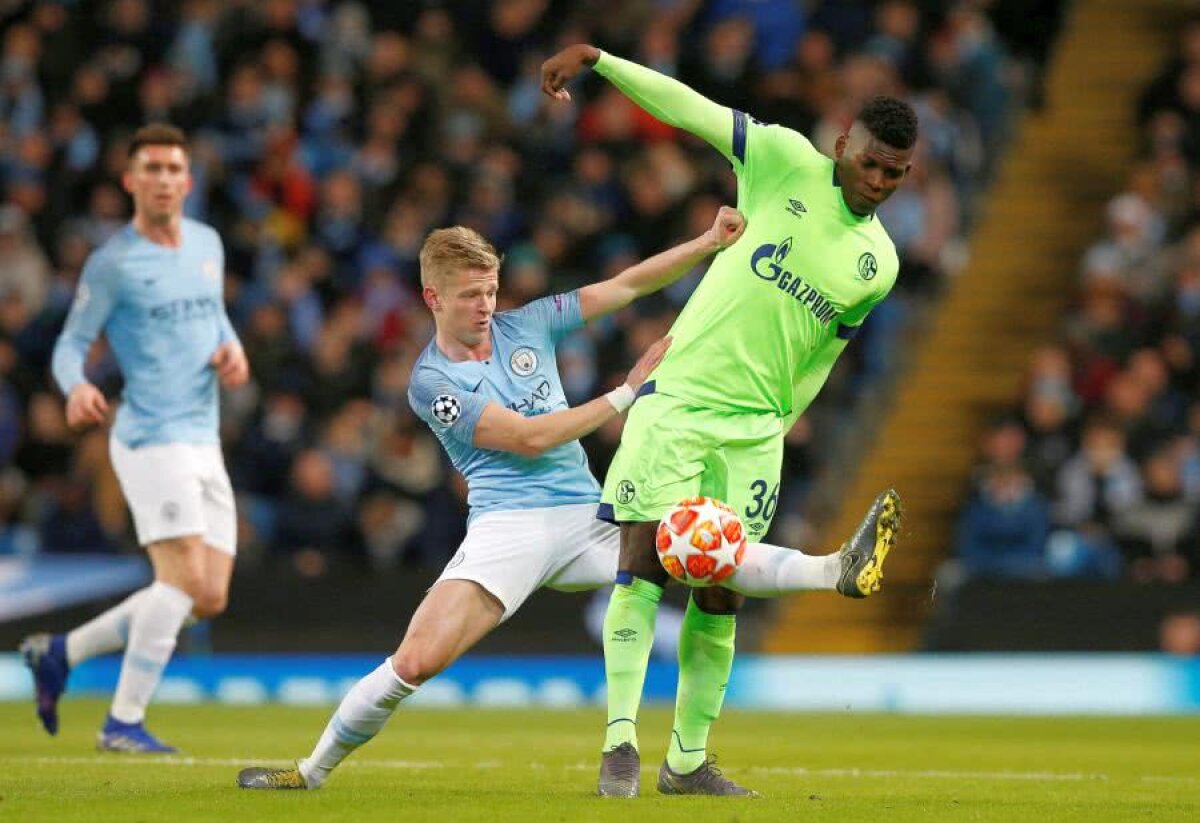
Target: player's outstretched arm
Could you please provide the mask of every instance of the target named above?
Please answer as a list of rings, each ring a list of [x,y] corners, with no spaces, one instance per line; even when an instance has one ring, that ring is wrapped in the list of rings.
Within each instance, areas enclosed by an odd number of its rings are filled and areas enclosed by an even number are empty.
[[[670,344],[670,337],[660,339],[650,346],[630,371],[625,383],[616,390],[576,407],[528,418],[495,403],[488,403],[475,426],[473,442],[476,447],[515,453],[527,457],[537,457],[552,448],[578,439],[594,431],[610,419],[627,410],[634,400],[637,391],[662,359]]]
[[[662,122],[689,131],[707,142],[732,161],[734,118],[733,110],[710,100],[679,81],[635,63],[604,52],[592,45],[578,44],[563,49],[542,64],[542,91],[556,100],[569,100],[570,96],[564,86],[586,66],[591,66],[633,101]]]
[[[584,321],[608,314],[626,306],[637,298],[657,291],[674,282],[707,257],[733,245],[744,233],[746,220],[739,210],[723,205],[710,228],[703,235],[673,247],[624,270],[610,279],[583,287],[579,291],[581,314]]]

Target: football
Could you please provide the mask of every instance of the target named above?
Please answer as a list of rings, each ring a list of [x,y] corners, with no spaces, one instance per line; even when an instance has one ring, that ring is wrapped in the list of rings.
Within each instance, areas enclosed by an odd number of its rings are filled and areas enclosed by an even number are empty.
[[[733,574],[742,562],[745,552],[746,540],[741,520],[733,509],[722,501],[706,497],[695,497],[683,501],[671,508],[661,520],[656,535],[657,554],[664,568],[673,578],[693,587],[706,587],[718,584]]]

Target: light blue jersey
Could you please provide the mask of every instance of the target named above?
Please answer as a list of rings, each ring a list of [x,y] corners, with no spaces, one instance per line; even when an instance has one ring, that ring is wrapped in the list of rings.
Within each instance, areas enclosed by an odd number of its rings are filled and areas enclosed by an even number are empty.
[[[84,364],[92,342],[104,331],[124,377],[125,386],[113,433],[128,448],[167,443],[218,443],[218,379],[210,361],[219,344],[238,340],[223,306],[224,249],[217,231],[201,223],[184,218],[180,248],[171,248],[148,240],[129,224],[95,251],[86,262],[73,305],[53,355],[53,374],[65,395],[85,379]]]
[[[554,347],[565,335],[583,325],[578,292],[539,299],[519,309],[493,315],[491,329],[493,350],[490,360],[455,362],[448,359],[432,340],[414,366],[408,396],[413,411],[429,425],[446,450],[455,468],[466,477],[471,519],[485,512],[540,508],[599,502],[600,489],[588,466],[582,446],[576,440],[553,448],[536,458],[476,447],[473,443],[475,427],[486,405],[491,401],[529,417],[568,408],[557,369]]]

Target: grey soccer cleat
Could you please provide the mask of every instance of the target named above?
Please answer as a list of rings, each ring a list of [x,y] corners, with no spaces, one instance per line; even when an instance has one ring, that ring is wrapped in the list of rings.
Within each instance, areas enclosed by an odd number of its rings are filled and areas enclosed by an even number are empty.
[[[694,771],[686,774],[675,773],[665,761],[659,770],[657,786],[659,792],[664,794],[760,797],[759,793],[741,786],[725,777],[715,765],[716,756],[710,755],[703,764]]]
[[[880,494],[874,501],[852,537],[839,550],[840,575],[835,588],[842,595],[853,598],[864,598],[880,590],[883,574],[882,567],[887,554],[895,545],[902,518],[902,507],[900,497],[894,489],[888,489]]]
[[[598,795],[608,797],[638,797],[640,790],[640,754],[630,742],[625,742],[607,751],[603,752],[598,785]]]
[[[250,767],[240,771],[237,778],[238,787],[246,789],[274,789],[278,790],[307,789],[308,785],[298,768],[288,768],[278,769],[259,767]]]

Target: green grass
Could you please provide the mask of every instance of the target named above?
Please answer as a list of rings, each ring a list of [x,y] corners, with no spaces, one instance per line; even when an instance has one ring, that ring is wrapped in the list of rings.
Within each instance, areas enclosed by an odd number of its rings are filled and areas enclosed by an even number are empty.
[[[187,752],[187,757],[160,760],[96,754],[91,743],[106,706],[99,701],[69,700],[64,704],[62,733],[52,740],[39,730],[30,705],[0,702],[0,820],[29,821],[310,821],[605,820],[706,823],[739,820],[919,821],[940,820],[1071,821],[1200,820],[1200,718],[989,718],[870,715],[792,715],[726,712],[710,741],[731,776],[767,795],[759,800],[659,797],[654,789],[654,774],[664,750],[671,716],[664,710],[648,711],[642,721],[643,797],[629,801],[593,797],[603,715],[598,711],[419,710],[399,713],[381,736],[358,752],[320,792],[246,792],[233,786],[239,766],[305,756],[329,715],[326,708],[154,706],[152,729]]]

